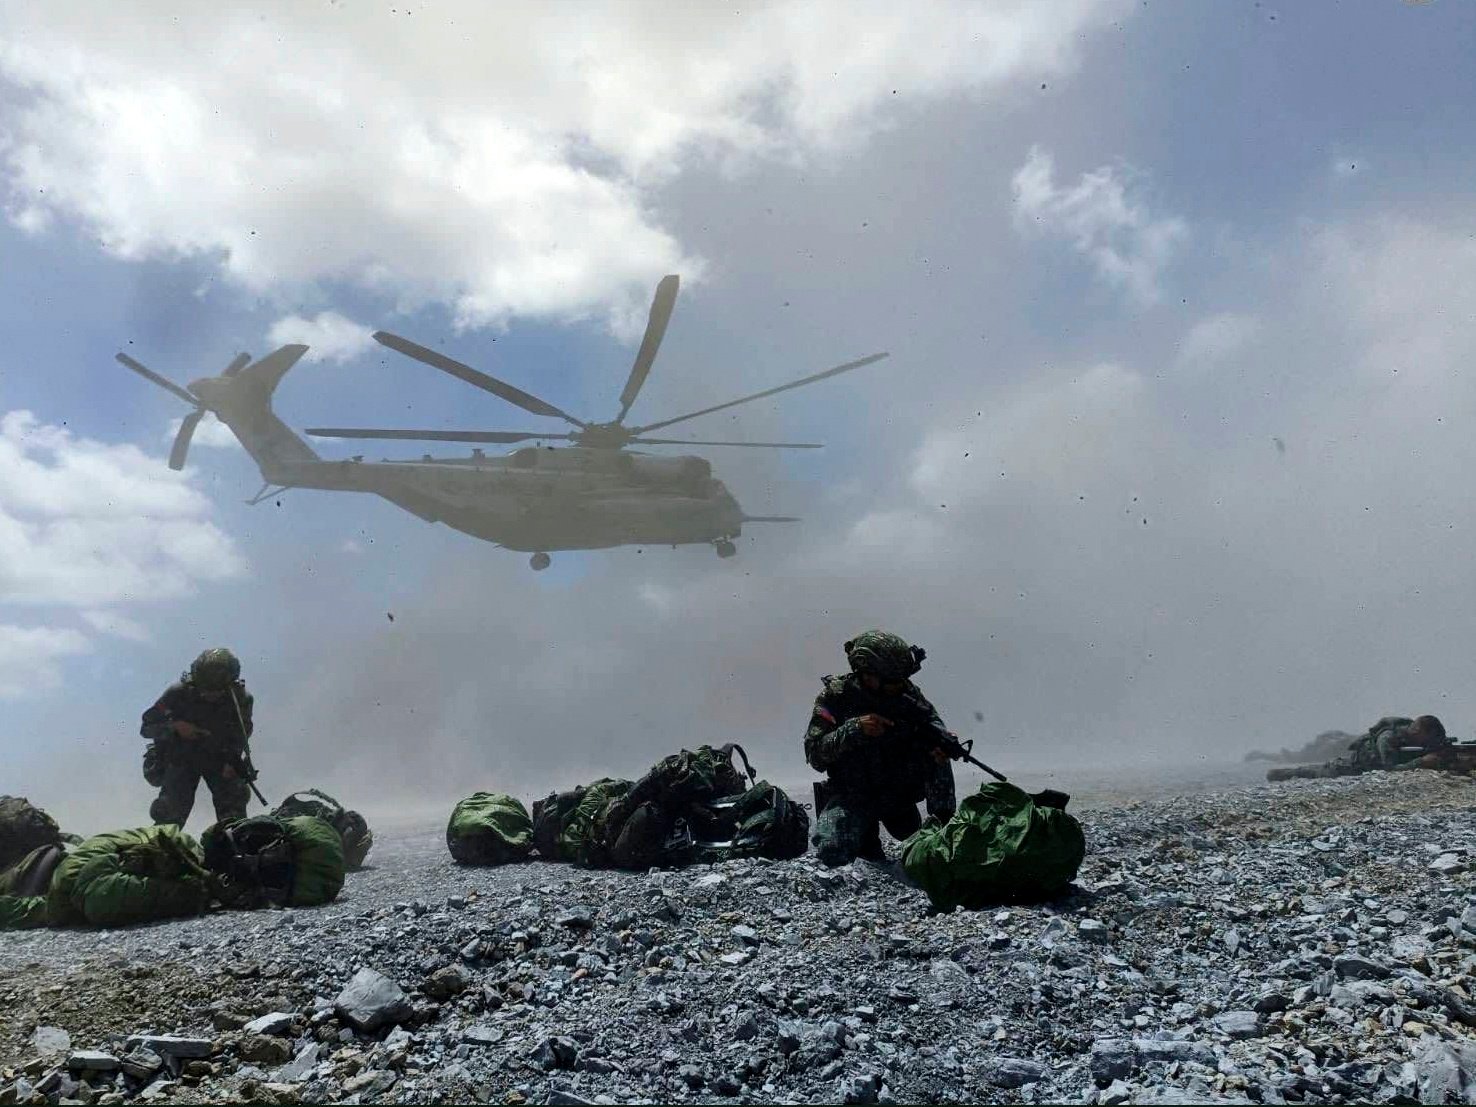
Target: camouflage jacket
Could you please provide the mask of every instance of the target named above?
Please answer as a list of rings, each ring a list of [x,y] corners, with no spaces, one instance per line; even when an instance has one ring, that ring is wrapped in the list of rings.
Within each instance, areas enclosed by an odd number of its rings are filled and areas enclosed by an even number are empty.
[[[203,698],[195,687],[186,680],[170,686],[149,709],[143,713],[140,733],[146,740],[179,746],[196,745],[176,738],[172,728],[174,722],[183,720],[210,732],[209,738],[201,740],[201,750],[212,748],[237,753],[244,748],[253,730],[253,697],[238,680],[232,689],[240,711],[240,719],[229,695],[213,702]]]
[[[928,740],[931,734],[950,735],[934,707],[910,681],[901,696],[889,696],[867,690],[855,674],[824,677],[822,692],[817,696],[805,736],[805,756],[811,767],[828,774],[831,784],[841,792],[905,794],[919,801],[932,771],[931,751],[937,743]],[[867,737],[860,729],[858,718],[871,712],[883,716],[894,723],[879,737]]]

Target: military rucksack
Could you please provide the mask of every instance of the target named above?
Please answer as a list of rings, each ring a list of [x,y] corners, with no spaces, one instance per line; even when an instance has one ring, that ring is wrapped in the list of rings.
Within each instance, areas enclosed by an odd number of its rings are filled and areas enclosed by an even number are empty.
[[[470,865],[498,865],[526,859],[533,847],[533,823],[524,805],[511,795],[488,792],[477,792],[459,802],[453,810],[446,828],[446,840],[449,851],[458,863]]]
[[[317,906],[334,900],[342,887],[346,870],[341,836],[332,825],[309,815],[284,819],[265,815],[216,823],[202,834],[204,866],[215,876],[216,894],[225,905],[245,909],[267,906]]]
[[[587,851],[586,864],[636,868],[689,863],[695,856],[698,841],[728,841],[736,825],[728,813],[719,810],[723,801],[735,800],[748,790],[754,774],[745,752],[736,743],[717,747],[704,745],[695,750],[683,750],[660,761],[621,798],[604,806],[595,819],[593,838],[595,846]],[[741,758],[747,778],[733,764],[734,752]]]
[[[44,846],[61,846],[64,840],[58,824],[45,812],[21,797],[0,796],[0,869],[5,869],[17,863],[33,851]]]
[[[533,843],[540,857],[545,860],[587,864],[591,862],[592,851],[599,853],[598,843],[594,839],[595,820],[609,803],[627,794],[632,786],[632,781],[615,778],[600,778],[589,785],[551,794],[533,804],[532,813]]]
[[[172,824],[99,834],[80,843],[63,858],[52,876],[46,908],[51,925],[121,926],[203,913],[211,900],[211,875],[203,868],[201,851],[194,839]]]
[[[284,819],[302,816],[310,816],[326,822],[338,831],[342,840],[345,864],[349,870],[361,869],[373,843],[373,837],[363,816],[356,811],[345,809],[341,803],[318,789],[308,789],[290,794],[272,813],[275,818]]]
[[[740,796],[718,800],[706,805],[706,817],[686,820],[694,833],[694,855],[697,860],[710,862],[750,857],[759,857],[772,860],[788,860],[802,856],[808,851],[810,822],[806,809],[794,801],[781,789],[761,779]]]

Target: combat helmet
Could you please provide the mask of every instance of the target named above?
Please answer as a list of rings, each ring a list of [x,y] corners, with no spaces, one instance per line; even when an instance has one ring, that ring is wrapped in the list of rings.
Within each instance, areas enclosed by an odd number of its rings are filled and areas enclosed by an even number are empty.
[[[868,630],[843,645],[853,673],[872,673],[885,681],[906,680],[919,670],[926,654],[922,648],[910,645],[898,635],[879,630]]]
[[[188,674],[190,683],[203,690],[218,690],[225,689],[239,680],[241,671],[240,662],[230,650],[223,648],[212,648],[204,651],[192,662]]]

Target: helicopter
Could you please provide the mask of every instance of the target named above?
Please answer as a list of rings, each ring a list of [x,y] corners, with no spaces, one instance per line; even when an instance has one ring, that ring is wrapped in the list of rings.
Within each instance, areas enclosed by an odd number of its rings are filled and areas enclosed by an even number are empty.
[[[532,414],[564,420],[574,431],[471,431],[369,428],[309,428],[305,434],[319,438],[436,441],[475,444],[469,456],[367,461],[360,455],[344,460],[325,459],[275,415],[271,402],[277,385],[308,349],[307,345],[286,344],[258,361],[240,353],[221,374],[180,386],[120,352],[117,361],[195,408],[182,422],[170,451],[169,468],[182,469],[196,426],[211,412],[231,431],[259,467],[264,484],[248,504],[256,504],[294,488],[373,493],[426,521],[440,523],[505,549],[529,553],[535,572],[551,565],[550,552],[655,545],[709,544],[721,558],[732,557],[744,523],[797,523],[795,517],[747,515],[701,456],[659,457],[628,446],[669,445],[796,449],[820,449],[821,443],[745,442],[650,437],[649,432],[822,380],[884,359],[888,353],[873,354],[784,384],[683,415],[639,426],[626,426],[625,419],[647,379],[674,308],[680,278],[668,274],[657,285],[644,336],[619,400],[619,415],[605,423],[586,422],[533,395],[408,339],[381,330],[373,336],[380,344],[447,373]],[[504,456],[488,457],[479,445],[567,441],[570,446],[524,446]]]

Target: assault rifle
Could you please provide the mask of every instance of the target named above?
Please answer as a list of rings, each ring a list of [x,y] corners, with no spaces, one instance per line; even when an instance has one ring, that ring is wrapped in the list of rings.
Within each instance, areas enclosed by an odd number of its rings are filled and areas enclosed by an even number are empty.
[[[1425,768],[1453,772],[1468,772],[1476,770],[1476,740],[1457,741],[1432,750],[1425,747],[1412,746],[1399,748],[1399,753],[1412,755],[1411,759],[1393,767],[1399,770]]]
[[[249,744],[249,738],[243,714],[233,688],[227,688],[239,725],[242,738],[242,752],[235,760],[234,769],[248,785],[255,796],[265,808],[271,806],[257,787],[255,782],[259,774],[252,763]]]

